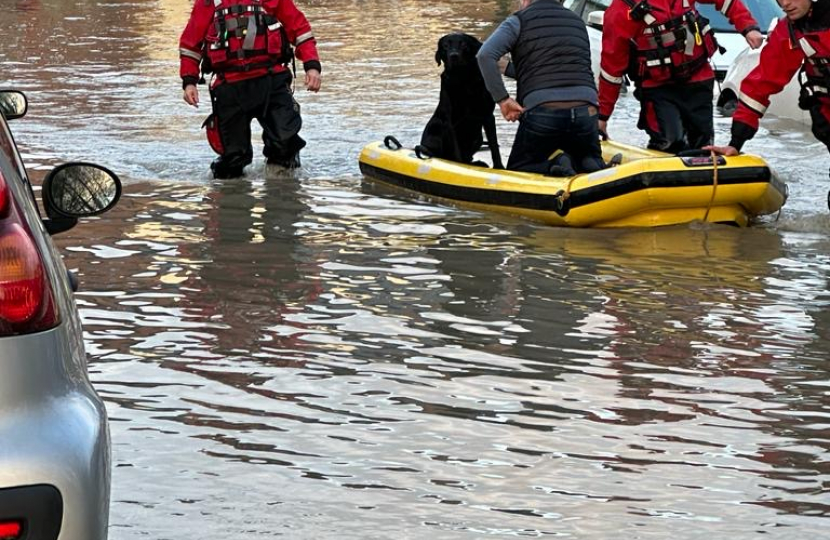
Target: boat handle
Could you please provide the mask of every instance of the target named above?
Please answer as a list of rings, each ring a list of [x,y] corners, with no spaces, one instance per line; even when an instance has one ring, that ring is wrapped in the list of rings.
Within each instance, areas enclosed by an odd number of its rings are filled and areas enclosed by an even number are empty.
[[[384,138],[384,145],[388,148],[394,150],[398,150],[402,148],[402,144],[393,136],[389,135]],[[394,144],[395,148],[392,147],[392,144]]]

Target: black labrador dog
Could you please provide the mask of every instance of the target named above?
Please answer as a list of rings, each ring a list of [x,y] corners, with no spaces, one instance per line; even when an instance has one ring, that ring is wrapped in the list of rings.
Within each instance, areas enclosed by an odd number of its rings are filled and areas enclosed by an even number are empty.
[[[486,143],[489,147],[494,168],[504,169],[499,149],[494,115],[495,103],[487,89],[477,63],[476,54],[483,44],[476,38],[465,33],[453,33],[440,37],[435,55],[438,66],[444,63],[444,70],[441,75],[441,82],[439,102],[422,135],[421,142],[416,149],[418,153],[463,163],[472,163],[474,155],[485,144],[482,129],[486,135]]]

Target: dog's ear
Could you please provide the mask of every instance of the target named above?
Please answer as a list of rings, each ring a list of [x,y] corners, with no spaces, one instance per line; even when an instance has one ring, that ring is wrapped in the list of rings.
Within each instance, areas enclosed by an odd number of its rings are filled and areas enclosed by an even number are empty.
[[[435,59],[438,66],[440,66],[443,60],[445,60],[445,49],[444,44],[446,40],[446,35],[438,40],[437,48],[435,54]]]
[[[479,51],[483,44],[480,40],[473,36],[468,34],[464,34],[467,45],[473,53],[475,55]]]

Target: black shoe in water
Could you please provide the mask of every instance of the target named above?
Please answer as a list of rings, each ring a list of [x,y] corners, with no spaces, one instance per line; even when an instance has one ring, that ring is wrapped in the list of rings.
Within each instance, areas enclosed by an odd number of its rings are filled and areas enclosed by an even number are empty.
[[[267,158],[267,165],[275,165],[280,166],[287,169],[296,169],[301,167],[301,162],[299,152],[290,158],[286,159],[281,159]]]
[[[235,167],[236,168],[217,167],[211,166],[211,171],[212,169],[214,179],[229,179],[238,178],[244,176],[243,168]]]
[[[244,166],[229,166],[220,156],[211,163],[210,168],[213,173],[214,179],[228,179],[242,177],[243,175]]]

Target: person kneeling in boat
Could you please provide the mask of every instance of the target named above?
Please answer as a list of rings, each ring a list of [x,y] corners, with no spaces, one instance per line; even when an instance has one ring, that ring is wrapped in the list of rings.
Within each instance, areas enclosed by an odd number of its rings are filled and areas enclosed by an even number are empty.
[[[476,57],[487,88],[507,122],[520,121],[506,169],[558,176],[571,176],[578,173],[595,171],[605,167],[599,140],[597,109],[597,91],[590,65],[590,45],[584,21],[572,11],[562,6],[558,0],[521,0],[521,9],[508,17],[484,43]],[[517,79],[517,98],[510,97],[502,78],[498,62],[507,53],[511,54],[512,61],[505,74]]]
[[[649,134],[648,148],[673,153],[700,148],[714,141],[713,104],[714,72],[708,61],[719,48],[707,20],[700,15],[693,0],[613,0],[603,16],[602,49],[600,62],[599,95],[600,130],[608,136],[607,122],[614,110],[626,73],[635,83],[634,95],[640,102],[640,114],[637,127]],[[755,20],[740,0],[698,0],[702,3],[713,4],[741,32],[752,49],[760,47],[764,40]]]
[[[810,112],[812,123],[812,133],[830,150],[830,0],[778,0],[786,15],[768,36],[768,42],[761,52],[758,65],[744,79],[740,87],[738,107],[733,115],[731,131],[731,140],[727,146],[709,146],[705,148],[727,156],[737,155],[745,142],[756,134],[760,120],[769,105],[771,95],[779,93],[799,70],[803,69],[805,77],[801,79],[800,107]],[[830,193],[828,193],[828,205],[830,208]]]

